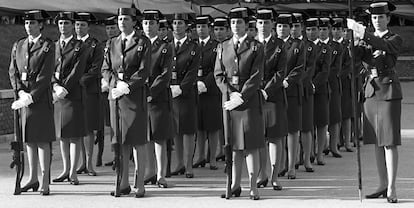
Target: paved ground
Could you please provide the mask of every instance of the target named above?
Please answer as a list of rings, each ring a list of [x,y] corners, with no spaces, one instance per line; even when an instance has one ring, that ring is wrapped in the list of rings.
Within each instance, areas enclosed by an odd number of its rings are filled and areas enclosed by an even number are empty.
[[[414,207],[414,168],[412,160],[414,156],[414,105],[414,83],[403,83],[404,94],[402,123],[403,143],[399,150],[400,154],[400,159],[397,183],[399,199],[401,203],[394,205],[386,204],[385,199],[365,200],[361,203],[358,198],[356,154],[343,152],[343,159],[337,159],[330,157],[326,158],[327,166],[315,166],[316,173],[306,173],[302,167],[297,171],[297,180],[280,179],[285,190],[276,192],[269,187],[260,190],[261,200],[257,201],[248,200],[248,185],[245,175],[242,185],[243,191],[241,197],[229,200],[219,199],[219,195],[224,192],[225,178],[223,171],[223,163],[219,163],[220,170],[214,171],[205,168],[195,169],[195,179],[186,179],[182,176],[170,178],[169,182],[173,184],[172,188],[160,189],[153,185],[146,186],[147,193],[145,198],[135,199],[132,194],[127,197],[115,198],[108,195],[113,188],[114,174],[108,167],[95,168],[99,175],[95,177],[87,176],[78,176],[81,183],[78,187],[67,183],[51,184],[51,195],[43,198],[36,193],[31,192],[16,196],[12,195],[14,184],[14,171],[8,168],[11,156],[8,145],[4,143],[0,145],[0,203],[0,207],[130,207],[134,206],[139,207],[234,207],[238,206],[247,207],[383,207]],[[366,145],[361,148],[363,183],[363,194],[371,193],[376,189],[377,179],[373,146]],[[62,166],[57,141],[54,145],[54,156],[52,177],[56,177],[60,172]],[[111,156],[107,146],[104,161],[110,160]],[[132,181],[132,174],[129,179]]]

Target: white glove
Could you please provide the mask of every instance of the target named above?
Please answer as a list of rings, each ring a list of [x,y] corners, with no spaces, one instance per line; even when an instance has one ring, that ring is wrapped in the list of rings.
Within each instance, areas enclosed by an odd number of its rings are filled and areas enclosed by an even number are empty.
[[[182,91],[179,85],[171,85],[170,87],[171,89],[173,99],[174,98],[182,94]]]
[[[112,98],[115,99],[116,99],[124,95],[124,93],[118,88],[113,88],[111,91]]]
[[[241,93],[237,92],[234,92],[230,93],[230,100],[240,98],[240,100],[242,96]]]
[[[197,81],[198,94],[200,94],[208,91],[207,90],[205,83],[201,81]]]
[[[361,24],[356,22],[355,20],[351,19],[348,18],[347,21],[347,26],[348,28],[353,30],[354,32],[354,36],[357,37],[361,38],[361,39],[363,38],[365,33],[365,29],[366,27]]]
[[[21,90],[18,92],[19,98],[20,101],[21,99],[26,108],[26,106],[29,106],[32,102],[33,104],[33,99],[30,93],[26,93],[25,91]]]
[[[377,51],[374,51],[372,55],[373,55],[374,58],[376,58],[381,55],[384,54],[385,56],[385,51],[379,50],[375,50]]]
[[[129,94],[130,92],[129,86],[126,82],[122,81],[117,81],[117,83],[116,88],[121,92],[124,94]]]
[[[284,88],[288,88],[289,84],[286,79],[284,81],[283,79],[283,84]]]
[[[261,89],[261,93],[262,93],[265,100],[269,99],[268,98],[268,95],[265,90]]]
[[[152,96],[148,96],[147,98],[147,102],[151,102],[152,100]]]
[[[234,99],[230,99],[229,101],[224,102],[224,105],[223,106],[225,110],[229,110],[230,111],[236,108],[242,104],[243,104],[244,101],[243,100],[241,97],[235,97]]]
[[[11,107],[13,110],[17,110],[21,108],[25,107],[25,103],[20,99],[19,99],[15,101],[14,101],[11,106]]]
[[[57,84],[56,83],[53,87],[54,92],[55,90],[56,95],[59,99],[63,99],[68,93],[68,91],[63,87]]]
[[[53,97],[52,102],[55,103],[59,100],[59,99],[54,91],[52,94],[52,99]]]
[[[101,91],[104,92],[108,91],[109,89],[109,84],[103,77],[101,80]]]

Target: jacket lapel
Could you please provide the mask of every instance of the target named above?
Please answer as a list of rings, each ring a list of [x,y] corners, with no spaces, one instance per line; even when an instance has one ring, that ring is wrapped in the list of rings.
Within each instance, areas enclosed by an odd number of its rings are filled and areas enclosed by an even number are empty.
[[[66,45],[62,53],[62,55],[64,55],[70,51],[74,48],[75,43],[74,38],[76,37],[73,37]]]
[[[124,53],[125,52],[126,52],[130,50],[138,44],[138,40],[137,42],[138,38],[136,34],[130,39],[132,40],[128,41],[127,41],[125,49]]]
[[[181,52],[182,52],[186,50],[187,50],[189,43],[189,39],[188,36],[184,43],[181,43],[181,45],[177,53],[178,56]]]
[[[248,47],[250,44],[250,39],[249,41],[247,37],[240,45],[240,47],[238,49],[237,53],[238,55],[246,51],[246,49],[247,51],[249,47]]]
[[[37,50],[41,48],[44,42],[45,41],[41,38],[39,38],[39,40],[31,47],[30,52],[32,53]]]

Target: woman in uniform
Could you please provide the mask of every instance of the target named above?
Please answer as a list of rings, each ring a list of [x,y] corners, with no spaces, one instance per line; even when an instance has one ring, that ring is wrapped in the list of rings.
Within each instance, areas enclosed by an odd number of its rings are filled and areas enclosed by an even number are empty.
[[[229,17],[233,34],[233,38],[227,40],[219,44],[214,72],[217,84],[223,94],[224,110],[230,111],[231,127],[231,140],[233,151],[232,179],[231,194],[237,197],[241,194],[241,184],[242,165],[243,157],[245,157],[247,165],[250,189],[249,195],[251,199],[256,200],[260,199],[256,183],[259,165],[259,148],[264,148],[264,132],[262,105],[263,96],[260,89],[263,74],[264,60],[264,52],[263,45],[253,38],[247,37],[246,30],[248,20],[255,14],[248,8],[241,7],[230,10]]]
[[[186,34],[187,26],[191,18],[188,14],[181,13],[173,15],[173,34],[174,38],[171,43],[173,48],[172,75],[170,85],[172,96],[174,122],[176,130],[176,135],[174,139],[177,161],[177,167],[175,171],[171,172],[171,175],[185,174],[185,178],[193,178],[194,175],[192,167],[193,163],[193,156],[195,144],[195,134],[197,130],[197,89],[196,85],[197,71],[199,67],[200,59],[200,49],[197,43],[190,39]]]
[[[121,32],[119,36],[112,38],[106,43],[105,56],[102,71],[104,79],[109,85],[109,93],[111,120],[111,125],[114,130],[116,126],[120,126],[121,137],[121,141],[111,141],[116,146],[120,145],[120,152],[122,155],[122,167],[120,189],[121,195],[128,195],[131,191],[128,178],[129,174],[129,160],[132,147],[135,164],[135,185],[136,189],[135,197],[142,197],[145,195],[144,180],[144,173],[146,161],[145,144],[148,142],[147,137],[147,124],[148,120],[147,103],[145,84],[147,78],[149,74],[151,54],[151,44],[150,40],[134,31],[134,27],[137,23],[137,15],[141,13],[136,8],[118,8],[118,25]],[[116,110],[119,114],[119,120],[116,120]],[[110,195],[114,195],[113,191]]]
[[[53,73],[54,55],[54,43],[49,39],[42,35],[43,23],[49,16],[45,11],[41,10],[27,11],[24,16],[25,24],[25,29],[28,37],[21,39],[14,44],[11,55],[11,61],[9,71],[10,79],[13,89],[18,92],[18,99],[12,103],[12,110],[20,110],[20,115],[23,139],[26,144],[30,171],[28,182],[21,189],[22,192],[26,192],[31,189],[36,192],[40,186],[41,190],[40,195],[50,195],[49,185],[51,153],[51,142],[55,141],[55,137],[52,100],[52,90],[50,82]],[[39,184],[37,166],[38,161],[40,162],[42,178],[42,185]]]
[[[86,135],[85,126],[84,108],[82,101],[82,88],[79,82],[84,72],[86,64],[86,57],[82,41],[76,39],[73,34],[75,19],[78,19],[77,14],[72,12],[59,12],[55,19],[60,33],[60,38],[56,42],[55,65],[54,76],[52,76],[53,96],[55,103],[55,121],[57,137],[61,137],[60,144],[63,163],[63,172],[52,182],[62,182],[67,178],[73,186],[80,184],[77,178],[76,167],[80,154],[81,145],[80,140]]]
[[[365,87],[365,94],[363,132],[364,143],[375,144],[375,153],[378,173],[379,175],[379,185],[375,193],[366,196],[366,198],[372,198],[387,197],[387,202],[392,203],[398,203],[395,185],[396,180],[398,163],[398,153],[397,146],[401,144],[401,107],[402,93],[400,84],[395,67],[399,51],[402,47],[403,43],[402,37],[388,30],[388,25],[390,21],[390,13],[396,9],[395,5],[386,1],[371,3],[367,11],[371,16],[371,22],[375,29],[374,33],[368,32],[365,27],[351,19],[347,23],[349,28],[353,30],[356,38],[365,41],[368,46],[357,46],[356,56],[362,56],[364,61],[368,66],[368,70],[371,72]]]

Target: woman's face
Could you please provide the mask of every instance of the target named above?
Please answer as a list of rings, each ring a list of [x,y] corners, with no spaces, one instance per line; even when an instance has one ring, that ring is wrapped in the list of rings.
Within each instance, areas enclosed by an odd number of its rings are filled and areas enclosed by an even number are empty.
[[[386,14],[372,14],[371,16],[371,20],[373,25],[375,29],[376,30],[381,31],[385,31],[387,28],[387,26],[390,21],[390,16]]]
[[[74,29],[74,25],[72,21],[70,20],[59,20],[58,23],[58,27],[61,34],[68,35],[72,34]]]
[[[134,20],[131,16],[127,15],[119,15],[118,18],[118,26],[121,32],[126,33],[132,32],[134,27],[136,24],[136,20]]]
[[[157,21],[155,20],[142,20],[142,27],[145,34],[148,35],[155,36],[157,33],[159,29],[159,25]]]
[[[232,33],[240,37],[245,35],[246,33],[246,23],[244,19],[238,18],[234,18],[230,20],[231,27]]]
[[[284,39],[290,35],[290,32],[291,28],[289,24],[282,24],[278,23],[276,26],[276,30],[277,34],[278,37]]]
[[[176,35],[181,35],[185,34],[188,26],[187,25],[185,21],[183,20],[173,20],[172,26],[173,28],[173,34]]]
[[[40,25],[43,25],[36,20],[25,20],[25,28],[27,35],[38,36],[36,35],[40,34],[40,31],[42,26]]]

